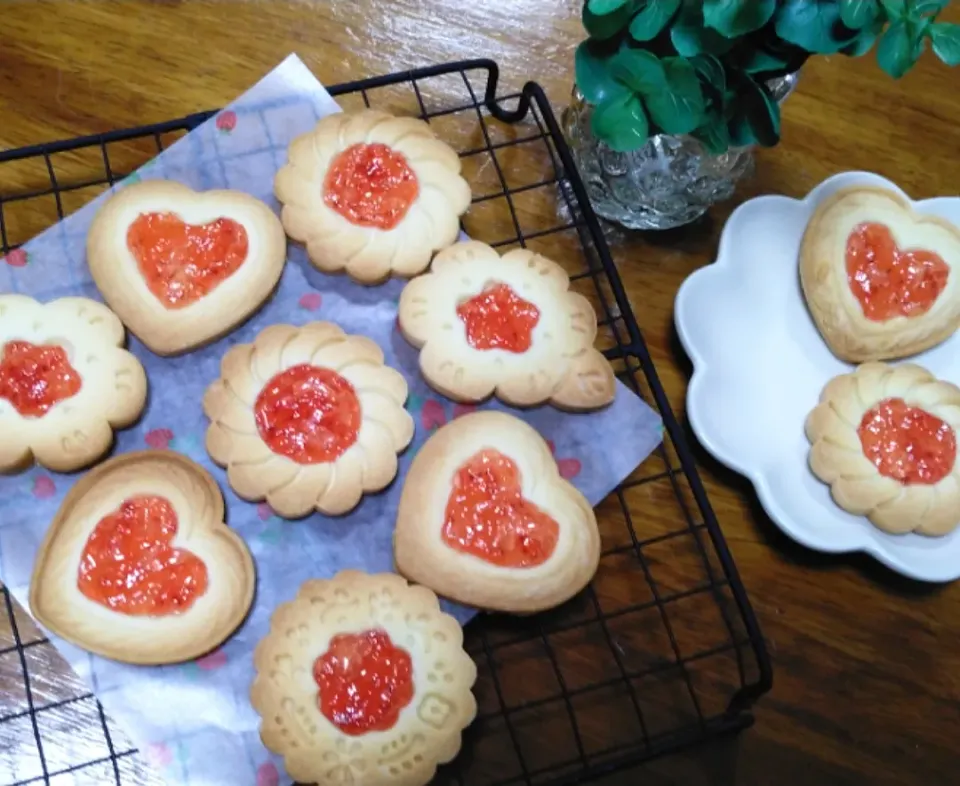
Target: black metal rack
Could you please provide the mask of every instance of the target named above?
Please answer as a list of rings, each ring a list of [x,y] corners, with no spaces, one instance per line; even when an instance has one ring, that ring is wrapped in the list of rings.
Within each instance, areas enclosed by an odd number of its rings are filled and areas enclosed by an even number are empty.
[[[497,96],[498,68],[491,60],[471,60],[338,85],[328,89],[345,108],[371,106],[425,117],[460,154],[476,196],[464,228],[473,237],[496,246],[530,246],[563,257],[574,287],[588,295],[599,311],[600,339],[621,380],[659,410],[664,422],[664,444],[597,508],[605,544],[600,571],[589,589],[560,609],[532,618],[482,617],[467,625],[467,648],[477,661],[479,717],[466,734],[461,755],[438,773],[436,783],[493,786],[579,783],[752,723],[751,704],[771,686],[771,667],[759,627],[677,421],[672,412],[599,225],[546,96],[536,83],[527,83],[519,94]],[[5,255],[34,234],[124,176],[215,113],[208,111],[165,123],[0,152],[0,242]],[[26,710],[0,716],[0,741],[12,724],[29,723],[31,734],[20,733],[20,746],[35,746],[43,774],[0,784],[50,784],[57,776],[82,771],[99,783],[136,784],[136,758],[92,694],[79,687],[65,698],[38,690],[37,652],[52,647],[41,635],[30,633],[5,588],[2,599],[12,633],[8,645],[0,639],[0,657],[18,660]],[[90,705],[90,723],[104,739],[103,756],[57,768],[44,719],[69,705]],[[530,199],[559,201],[556,226],[527,227],[531,212],[542,218],[542,206],[525,208]],[[17,172],[14,191],[6,193],[7,166],[42,165],[43,183]],[[543,162],[543,175],[528,179],[535,161]],[[454,89],[465,99],[453,107],[447,99]]]

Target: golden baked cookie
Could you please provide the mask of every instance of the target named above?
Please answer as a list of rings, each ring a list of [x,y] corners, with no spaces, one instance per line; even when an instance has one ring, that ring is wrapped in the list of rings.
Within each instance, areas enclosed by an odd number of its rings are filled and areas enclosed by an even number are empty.
[[[394,545],[396,569],[404,576],[458,602],[483,609],[530,614],[559,605],[583,589],[595,574],[599,562],[600,538],[592,506],[574,486],[562,478],[547,443],[530,425],[506,413],[487,411],[462,416],[438,429],[417,453],[405,480],[398,508]]]
[[[954,333],[960,323],[960,231],[943,218],[914,212],[909,203],[896,193],[873,187],[855,187],[839,191],[818,205],[804,233],[800,253],[800,278],[805,299],[814,321],[831,351],[842,360],[853,362],[896,359],[912,355],[939,344]]]
[[[409,282],[400,293],[398,326],[406,339],[420,350],[419,365],[427,383],[443,395],[459,402],[476,402],[493,395],[511,405],[525,407],[548,402],[562,409],[578,411],[600,408],[614,400],[616,380],[610,364],[594,346],[597,330],[596,314],[586,297],[569,290],[569,277],[558,264],[529,250],[517,249],[500,256],[495,249],[474,240],[455,244],[437,255],[429,272]]]
[[[434,252],[456,241],[459,233],[459,218],[471,203],[470,188],[460,174],[462,165],[456,152],[436,137],[429,125],[421,120],[368,109],[325,116],[312,131],[300,136],[290,144],[287,163],[275,177],[275,194],[283,206],[281,217],[288,236],[305,244],[310,262],[323,273],[344,272],[361,284],[377,284],[391,276],[412,277],[427,268]]]
[[[243,322],[269,298],[280,278],[286,258],[286,240],[280,220],[266,204],[243,192],[223,190],[196,192],[181,183],[151,179],[124,188],[106,201],[94,218],[87,237],[87,257],[92,277],[102,296],[129,329],[154,353],[167,356],[183,353],[217,339]]]
[[[243,540],[224,523],[224,505],[219,487],[204,469],[183,455],[161,449],[124,454],[103,463],[82,477],[67,494],[39,549],[32,576],[28,603],[35,618],[55,634],[88,651],[122,662],[137,664],[165,664],[194,659],[217,647],[240,625],[252,604],[255,582],[254,564]]]
[[[397,456],[411,441],[414,431],[413,419],[404,407],[409,387],[400,373],[385,365],[383,353],[377,344],[364,336],[347,335],[332,322],[313,322],[299,328],[287,325],[273,325],[260,332],[253,343],[233,346],[221,360],[221,377],[208,388],[202,402],[210,423],[205,443],[212,460],[227,468],[229,484],[240,497],[250,501],[265,500],[278,515],[298,519],[316,510],[327,515],[342,515],[357,506],[363,494],[383,490],[394,478],[398,469]]]
[[[53,471],[68,472],[89,465],[106,453],[113,443],[113,430],[131,425],[140,416],[146,401],[147,382],[144,370],[137,358],[123,348],[125,340],[124,328],[117,316],[101,303],[81,297],[67,297],[43,304],[23,295],[0,295],[0,473],[23,469],[34,460]]]
[[[462,632],[455,618],[441,612],[436,595],[424,587],[412,586],[395,574],[370,575],[355,571],[343,571],[331,579],[304,582],[295,599],[274,611],[269,634],[257,645],[254,658],[256,674],[251,690],[251,703],[261,717],[260,735],[265,746],[283,757],[287,773],[298,782],[363,786],[423,786],[431,780],[438,765],[454,759],[461,745],[461,732],[476,716],[476,703],[471,691],[477,675],[476,666],[462,648]]]
[[[833,499],[843,509],[855,515],[865,515],[876,527],[893,534],[913,532],[934,536],[948,534],[960,523],[960,467],[957,463],[957,431],[960,427],[960,389],[912,363],[896,366],[875,362],[860,365],[854,372],[835,377],[825,387],[816,406],[806,420],[805,431],[811,444],[809,464],[816,477],[830,485]]]

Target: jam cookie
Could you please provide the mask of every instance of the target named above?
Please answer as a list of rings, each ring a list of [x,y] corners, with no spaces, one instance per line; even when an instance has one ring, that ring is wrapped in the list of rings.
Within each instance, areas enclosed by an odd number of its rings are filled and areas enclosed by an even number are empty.
[[[139,360],[123,348],[126,333],[118,317],[102,304],[85,298],[67,297],[44,304],[22,295],[0,295],[0,473],[23,469],[35,459],[42,467],[61,472],[75,471],[94,462],[111,448],[114,429],[130,426],[140,416],[146,400],[147,379]]]
[[[367,110],[332,114],[320,120],[314,130],[295,139],[288,149],[288,163],[277,172],[274,192],[283,206],[281,217],[288,236],[305,244],[311,264],[324,273],[345,272],[361,284],[378,284],[392,275],[410,278],[427,268],[433,252],[454,243],[459,233],[459,216],[466,212],[471,202],[470,188],[460,174],[462,165],[456,152],[436,137],[425,121],[407,117],[396,117],[380,111]]]
[[[912,532],[934,536],[947,534],[960,523],[960,468],[957,464],[957,430],[960,426],[960,388],[935,378],[931,373],[914,364],[894,366],[873,362],[859,366],[855,372],[835,377],[824,388],[819,403],[806,419],[805,432],[811,444],[809,464],[816,477],[830,485],[834,502],[850,513],[867,516],[876,527],[893,534]]]
[[[168,664],[197,658],[219,645],[240,625],[252,603],[255,581],[253,561],[242,539],[225,525],[222,494],[214,480],[203,468],[184,456],[164,449],[124,454],[103,463],[81,478],[67,494],[40,547],[32,575],[29,602],[34,617],[55,634],[88,651],[122,662],[137,664]]]
[[[394,541],[395,565],[402,575],[458,602],[483,609],[519,613],[533,613],[559,605],[583,589],[595,574],[599,563],[600,538],[592,506],[574,486],[562,478],[547,443],[529,424],[503,412],[485,411],[462,416],[437,430],[417,453],[406,478],[399,503]]]
[[[283,757],[288,775],[298,782],[366,786],[422,786],[430,781],[438,765],[454,759],[461,745],[461,732],[476,716],[476,703],[471,691],[477,675],[476,666],[462,648],[462,632],[455,618],[441,612],[436,595],[424,587],[412,586],[395,574],[370,575],[355,571],[343,571],[330,579],[304,582],[294,600],[275,609],[269,633],[257,646],[254,657],[256,674],[251,690],[252,705],[262,718],[260,736],[265,746]]]
[[[394,479],[398,467],[397,456],[411,441],[415,427],[411,415],[403,408],[409,389],[400,373],[385,365],[380,346],[366,337],[348,335],[332,322],[313,322],[299,328],[278,324],[262,330],[253,343],[234,346],[221,360],[221,376],[208,389],[202,402],[211,423],[206,436],[206,448],[215,462],[227,468],[229,483],[240,497],[250,501],[265,500],[283,518],[300,518],[316,510],[327,515],[342,515],[357,506],[363,494],[382,490]]]
[[[603,407],[615,399],[615,376],[609,363],[593,345],[597,331],[596,313],[585,297],[569,290],[569,277],[555,262],[524,249],[511,250],[501,257],[493,248],[473,240],[456,244],[436,255],[430,271],[408,283],[400,294],[398,326],[406,339],[421,350],[419,364],[426,381],[441,394],[460,402],[477,402],[493,394],[508,404],[523,407],[548,402],[562,409],[581,411]]]
[[[87,256],[92,277],[104,299],[130,329],[153,353],[166,356],[183,353],[223,336],[252,315],[272,293],[282,273],[286,254],[286,239],[280,221],[267,205],[243,192],[222,190],[195,192],[183,184],[159,179],[132,184],[111,196],[95,216],[87,238]]]
[[[942,218],[915,213],[907,201],[895,193],[877,188],[852,188],[839,191],[817,206],[803,237],[800,253],[800,281],[812,318],[831,351],[840,359],[852,362],[894,359],[916,354],[949,338],[960,325],[960,273],[953,270],[960,265],[960,230]]]

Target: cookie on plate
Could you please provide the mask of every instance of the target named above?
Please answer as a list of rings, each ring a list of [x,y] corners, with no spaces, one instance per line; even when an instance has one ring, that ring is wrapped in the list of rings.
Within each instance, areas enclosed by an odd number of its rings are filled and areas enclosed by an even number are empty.
[[[323,273],[344,272],[361,284],[377,284],[391,276],[411,277],[426,269],[434,252],[456,241],[459,233],[459,218],[468,208],[472,199],[469,186],[461,176],[461,162],[456,152],[436,137],[429,125],[421,120],[368,109],[330,115],[321,119],[314,129],[291,142],[287,162],[275,178],[275,194],[283,206],[281,217],[288,236],[304,244],[311,263]]]
[[[218,485],[204,469],[183,455],[162,449],[124,454],[103,463],[82,477],[66,496],[40,547],[31,579],[29,602],[35,619],[57,635],[86,650],[119,661],[136,664],[168,664],[197,658],[218,646],[240,625],[252,603],[255,581],[254,564],[243,540],[224,524],[224,504]]]
[[[366,786],[422,786],[430,781],[438,765],[452,760],[460,748],[462,730],[476,717],[476,703],[471,691],[477,675],[475,664],[462,648],[462,632],[456,620],[440,610],[436,595],[424,587],[412,586],[395,574],[370,575],[346,570],[329,579],[304,582],[294,600],[275,609],[268,634],[257,646],[254,657],[256,675],[251,688],[251,703],[261,717],[260,735],[265,746],[283,757],[287,773],[298,782]]]
[[[569,277],[557,263],[525,249],[517,249],[500,256],[495,249],[474,240],[455,244],[437,255],[429,272],[409,282],[401,292],[398,325],[405,338],[420,350],[419,365],[426,381],[441,394],[459,402],[476,402],[493,395],[512,406],[526,407],[548,402],[559,408],[578,412],[603,407],[613,401],[617,385],[611,365],[594,346],[597,330],[596,314],[586,297],[569,290]]]
[[[94,217],[87,239],[87,256],[91,274],[102,296],[129,329],[154,353],[166,356],[180,354],[213,341],[242,323],[268,299],[280,278],[286,258],[286,240],[280,220],[266,204],[243,192],[223,190],[196,192],[181,183],[151,179],[124,188],[110,197]]]
[[[809,463],[814,474],[830,486],[833,499],[841,508],[853,514],[866,516],[876,527],[893,534],[913,532],[933,536],[946,535],[960,524],[960,467],[957,462],[957,431],[960,427],[960,389],[914,364],[895,366],[872,362],[859,366],[854,372],[835,377],[824,388],[819,403],[806,419],[805,432],[811,444]]]
[[[583,589],[595,574],[599,562],[600,538],[592,506],[574,486],[561,477],[547,442],[530,425],[504,412],[486,411],[462,416],[438,429],[417,453],[405,480],[399,504],[394,539],[395,564],[400,574],[458,602],[488,610],[521,613],[531,613],[557,606]]]
[[[68,472],[89,465],[106,453],[113,443],[113,430],[131,425],[140,416],[146,400],[147,382],[143,366],[124,348],[125,331],[118,317],[101,303],[81,297],[67,297],[43,304],[23,295],[0,295],[0,473],[21,470],[34,461],[53,471]]]
[[[907,357],[934,346],[951,336],[960,324],[960,230],[940,217],[915,212],[907,201],[894,192],[874,187],[854,187],[839,191],[819,204],[805,230],[800,251],[800,279],[808,308],[825,342],[838,358],[852,363]]]
[[[260,332],[252,344],[234,345],[221,360],[221,376],[207,389],[202,403],[210,422],[205,445],[213,460],[227,469],[229,483],[239,496],[250,501],[265,500],[278,515],[298,519],[316,510],[327,515],[342,515],[357,506],[363,494],[382,490],[394,479],[398,467],[397,456],[411,441],[415,427],[411,415],[404,409],[409,387],[400,373],[385,365],[383,353],[376,343],[365,337],[345,334],[336,324],[316,321],[303,326],[273,325]]]

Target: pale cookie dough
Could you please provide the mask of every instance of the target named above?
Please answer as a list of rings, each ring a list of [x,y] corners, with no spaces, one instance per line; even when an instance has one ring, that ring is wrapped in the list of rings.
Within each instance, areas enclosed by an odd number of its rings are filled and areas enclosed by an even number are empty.
[[[597,330],[596,314],[586,297],[569,290],[569,277],[557,263],[530,251],[517,249],[500,256],[496,250],[478,241],[460,242],[437,255],[429,272],[409,282],[401,292],[398,325],[405,338],[420,350],[419,365],[426,381],[441,394],[459,402],[476,402],[493,395],[512,406],[525,407],[548,402],[563,410],[584,411],[606,406],[615,398],[616,382],[611,365],[594,346]],[[458,314],[458,306],[499,285],[507,285],[515,295],[536,307],[539,313],[529,348],[519,353],[500,348],[484,349],[471,345],[464,320]]]
[[[154,353],[165,356],[177,355],[206,344],[226,334],[245,321],[270,297],[280,278],[286,259],[286,238],[280,220],[266,204],[243,192],[223,190],[196,192],[181,183],[162,180],[149,180],[125,187],[110,197],[95,216],[87,238],[87,256],[91,274],[103,298],[133,333]],[[156,268],[144,267],[130,246],[131,226],[142,217],[162,215],[189,224],[193,254],[214,242],[202,234],[223,218],[241,225],[246,241],[246,254],[237,265],[218,246],[212,254],[211,261],[217,272],[208,289],[190,291],[195,283],[193,262],[168,246],[161,246],[162,261]],[[152,290],[144,275],[144,269],[163,270]]]
[[[833,500],[851,514],[866,516],[876,527],[893,534],[913,532],[934,536],[948,534],[960,523],[960,466],[956,461],[956,434],[960,426],[960,389],[914,364],[891,366],[881,363],[866,363],[853,372],[835,377],[824,387],[819,403],[806,419],[805,432],[811,444],[809,463],[813,473],[830,487]],[[921,443],[899,429],[878,431],[880,417],[892,423],[906,423],[925,434]],[[946,474],[940,477],[931,461],[945,463]]]
[[[304,582],[294,600],[275,609],[269,634],[257,646],[254,658],[256,674],[251,690],[251,702],[261,717],[260,737],[267,748],[283,757],[287,774],[297,782],[362,786],[423,786],[431,780],[438,765],[452,760],[460,750],[462,730],[475,718],[477,706],[471,691],[477,676],[476,666],[462,648],[462,632],[455,618],[441,612],[436,595],[424,587],[412,586],[395,574],[370,575],[346,570],[329,579]],[[372,713],[355,713],[369,723],[375,719],[373,712],[388,714],[384,730],[350,728],[350,735],[324,711],[336,697],[328,693],[325,698],[313,673],[318,659],[331,653],[333,637],[374,633],[405,652],[404,675],[408,701],[398,700],[399,691],[390,693],[386,706],[372,705]],[[340,673],[330,685],[346,693],[356,684],[351,677],[362,669],[353,663],[354,673]],[[368,654],[374,668],[377,656]]]
[[[806,302],[815,323],[828,346],[838,358],[851,362],[894,359],[913,355],[940,343],[952,335],[960,323],[960,231],[947,221],[936,216],[916,213],[902,197],[884,189],[859,187],[841,190],[825,200],[817,207],[804,233],[800,251],[800,279]],[[852,233],[863,224],[881,224],[889,229],[901,253],[917,250],[930,251],[938,255],[949,269],[946,285],[927,312],[893,316],[880,322],[867,317],[848,280],[847,245]]]
[[[250,501],[265,500],[279,516],[298,519],[315,511],[334,516],[353,510],[363,494],[382,490],[395,478],[398,466],[397,454],[403,451],[411,440],[415,429],[411,415],[404,409],[409,387],[400,373],[385,365],[383,352],[375,342],[363,336],[348,335],[332,322],[313,322],[299,328],[287,325],[273,325],[260,332],[253,343],[233,346],[221,360],[221,377],[208,388],[202,402],[210,423],[205,443],[212,460],[227,468],[229,484],[240,497]],[[305,439],[294,423],[286,426],[292,453],[279,453],[263,439],[281,428],[274,417],[258,422],[257,411],[263,415],[271,391],[293,374],[340,385],[338,411],[358,427],[354,440],[337,441],[330,457],[304,461],[297,446],[304,438],[310,445],[327,438],[343,419],[335,413],[330,426],[319,408],[312,409],[303,386],[287,391],[283,412],[301,411],[295,422],[320,422],[315,438]]]
[[[277,172],[274,192],[283,206],[281,217],[288,236],[304,244],[311,263],[323,273],[345,272],[361,284],[377,284],[391,276],[411,277],[425,270],[434,252],[453,243],[459,235],[459,217],[468,210],[471,200],[470,187],[460,174],[462,165],[456,152],[437,138],[427,123],[410,117],[396,117],[382,111],[368,110],[333,114],[323,118],[312,131],[297,138],[289,146],[288,163]],[[408,202],[406,184],[387,185],[378,204],[381,192],[361,189],[358,182],[351,182],[353,198],[332,202],[334,179],[342,190],[344,178],[369,178],[359,166],[346,166],[344,156],[361,149],[355,146],[364,146],[382,159],[386,152],[402,170],[404,164],[414,177],[407,184],[416,183],[415,197]],[[350,209],[357,204],[362,210]]]
[[[252,604],[255,582],[254,564],[243,540],[224,523],[224,504],[218,485],[204,469],[183,455],[162,449],[124,454],[103,463],[82,477],[66,496],[40,547],[31,579],[29,602],[34,617],[53,633],[86,650],[115,660],[135,664],[169,664],[194,659],[217,647],[240,625]],[[207,586],[185,609],[153,615],[142,610],[135,614],[92,598],[80,590],[80,572],[87,546],[103,519],[119,512],[124,502],[147,497],[164,499],[175,514],[176,530],[170,542],[173,548],[187,551],[205,564]],[[135,555],[125,554],[133,564],[149,565],[162,559],[155,552],[138,562]],[[150,591],[132,579],[122,584],[130,594]],[[136,570],[130,576],[141,576]]]
[[[74,471],[94,462],[109,450],[113,442],[113,431],[130,425],[138,419],[145,404],[147,389],[146,375],[139,361],[123,348],[125,333],[120,320],[103,304],[85,298],[67,297],[44,304],[22,295],[0,295],[0,472],[18,471],[34,461],[51,470],[62,472]],[[39,414],[21,414],[7,388],[14,373],[14,351],[23,348],[61,347],[71,368],[65,372],[79,381],[79,389]],[[29,377],[48,386],[50,371],[35,370]]]
[[[562,478],[547,443],[530,425],[506,413],[486,411],[458,417],[435,432],[418,452],[405,479],[398,510],[394,542],[396,569],[410,580],[429,587],[442,596],[482,609],[518,613],[533,613],[559,605],[581,591],[593,577],[599,564],[600,538],[592,505],[574,486]],[[475,458],[484,451],[495,451],[510,460],[518,470],[521,496],[558,524],[558,534],[551,554],[539,543],[523,550],[541,558],[527,565],[505,565],[460,547],[465,543],[456,530],[448,530],[454,511],[450,506],[464,503],[451,497],[459,488],[461,470],[465,465],[482,467]],[[480,520],[484,526],[473,526],[474,543],[488,553],[511,549],[511,532],[491,533],[497,522]],[[517,513],[517,505],[501,497],[493,507],[500,514]]]

